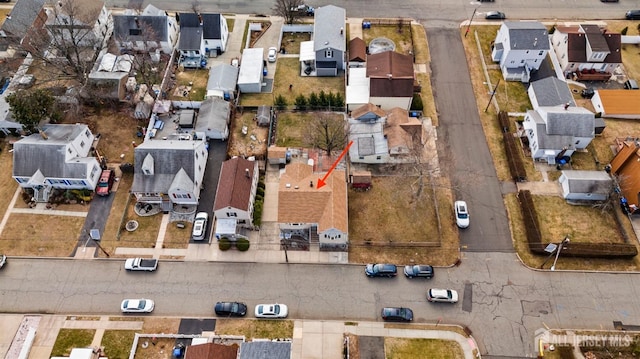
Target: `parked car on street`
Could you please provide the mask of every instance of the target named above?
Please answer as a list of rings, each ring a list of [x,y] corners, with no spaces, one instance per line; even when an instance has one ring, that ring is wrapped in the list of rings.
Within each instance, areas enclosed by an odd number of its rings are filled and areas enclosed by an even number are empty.
[[[102,171],[96,188],[95,193],[100,196],[108,196],[111,192],[115,179],[115,174],[113,170],[107,169]]]
[[[366,265],[365,270],[365,274],[369,277],[393,277],[397,275],[397,269],[396,265],[390,264],[379,264],[371,263]]]
[[[485,19],[494,20],[502,20],[506,19],[506,17],[505,13],[498,11],[490,11],[486,13],[485,18]]]
[[[7,262],[7,258],[6,255],[2,254],[0,254],[0,268],[4,267],[5,266]]]
[[[456,219],[456,225],[460,228],[465,228],[469,227],[470,223],[470,218],[467,205],[465,201],[458,200],[460,201],[455,201],[454,206],[455,215]]]
[[[288,307],[283,304],[260,304],[255,307],[255,314],[254,312],[256,318],[286,318],[288,314]]]
[[[428,290],[427,295],[427,300],[430,302],[456,303],[458,300],[458,295],[457,291],[450,289],[437,289],[433,288]]]
[[[625,14],[625,18],[628,20],[640,20],[640,10],[630,10]]]
[[[268,50],[268,62],[272,63],[275,62],[276,62],[277,52],[277,48],[275,47],[270,47]]]
[[[382,309],[381,314],[383,320],[388,321],[394,321],[409,322],[413,320],[413,313],[410,308],[398,307],[387,307]]]
[[[237,317],[241,317],[246,315],[247,307],[245,303],[239,302],[216,302],[214,309],[216,315],[220,316]]]
[[[124,299],[121,304],[121,311],[124,313],[151,313],[154,308],[154,301],[149,299]]]
[[[196,216],[193,225],[192,235],[192,239],[196,241],[204,240],[208,218],[208,214],[205,212],[200,212],[196,214]]]
[[[405,276],[409,278],[420,277],[430,279],[434,277],[434,271],[432,265],[409,265],[404,267],[404,272]]]
[[[130,258],[126,259],[124,267],[128,271],[147,271],[151,272],[156,270],[158,265],[158,259],[154,259],[152,258],[148,259],[142,258]]]

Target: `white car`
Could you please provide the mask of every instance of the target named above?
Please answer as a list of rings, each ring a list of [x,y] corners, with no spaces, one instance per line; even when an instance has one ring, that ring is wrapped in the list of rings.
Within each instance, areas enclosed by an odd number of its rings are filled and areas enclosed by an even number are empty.
[[[458,302],[458,295],[457,291],[450,289],[435,289],[433,288],[428,290],[427,297],[428,302],[437,302],[454,303]]]
[[[288,314],[288,309],[286,305],[282,304],[260,304],[255,307],[255,318],[286,318]]]
[[[268,50],[268,55],[267,57],[269,62],[271,63],[276,62],[277,52],[277,48],[275,47],[270,47]]]
[[[208,214],[205,212],[200,212],[196,214],[196,216],[193,225],[192,235],[192,239],[197,241],[204,240],[208,218]]]
[[[124,299],[121,304],[121,311],[124,313],[151,313],[154,308],[154,301],[149,299]]]
[[[460,228],[465,228],[469,227],[470,223],[470,218],[467,205],[465,201],[455,201],[454,205],[456,220],[456,225]]]
[[[7,259],[6,255],[2,254],[0,254],[0,268],[4,267],[6,265]]]

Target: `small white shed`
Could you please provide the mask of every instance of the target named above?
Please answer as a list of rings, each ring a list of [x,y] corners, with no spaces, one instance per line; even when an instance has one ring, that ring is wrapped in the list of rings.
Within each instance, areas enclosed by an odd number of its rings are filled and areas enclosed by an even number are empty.
[[[264,50],[263,48],[245,48],[242,55],[242,59],[237,83],[239,91],[243,93],[261,93],[263,76]]]
[[[612,180],[609,174],[604,171],[567,170],[563,172],[558,180],[561,186],[563,198],[567,200],[594,201],[603,201],[607,199],[612,189]]]

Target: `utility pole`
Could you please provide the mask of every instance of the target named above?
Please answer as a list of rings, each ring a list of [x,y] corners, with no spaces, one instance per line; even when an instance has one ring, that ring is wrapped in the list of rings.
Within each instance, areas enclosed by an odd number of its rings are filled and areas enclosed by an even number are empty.
[[[570,240],[568,236],[566,236],[560,244],[556,252],[556,256],[554,260],[553,264],[550,269],[551,271],[555,271],[555,266],[558,259],[560,253],[564,246],[570,242]]]
[[[484,112],[488,112],[487,111],[495,95],[501,80],[501,78],[498,78],[498,81],[496,85],[492,91],[491,92],[491,96],[486,107]],[[489,86],[491,86],[490,83]]]
[[[473,20],[477,11],[478,7],[476,7],[473,12],[467,27],[465,33],[464,37],[466,38],[470,30],[470,27]]]
[[[286,263],[289,263],[287,249],[287,245],[286,238],[281,240],[283,244],[284,248],[285,257]]]

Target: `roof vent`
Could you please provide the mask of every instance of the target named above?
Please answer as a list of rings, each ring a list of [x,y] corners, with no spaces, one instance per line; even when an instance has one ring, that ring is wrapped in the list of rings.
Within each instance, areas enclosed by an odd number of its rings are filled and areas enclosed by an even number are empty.
[[[298,189],[300,188],[296,185],[296,186],[293,188],[297,190]]]
[[[245,176],[248,178],[250,178],[249,170],[247,167],[245,170]]]
[[[285,184],[286,189],[287,188],[291,188],[291,184],[290,183],[286,183],[288,184]]]

